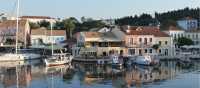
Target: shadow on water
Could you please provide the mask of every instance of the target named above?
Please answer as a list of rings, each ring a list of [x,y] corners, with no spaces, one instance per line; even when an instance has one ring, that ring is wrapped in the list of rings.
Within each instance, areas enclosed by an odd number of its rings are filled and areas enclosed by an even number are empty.
[[[175,80],[178,75],[182,74],[186,74],[190,72],[194,72],[195,70],[195,74],[200,74],[200,66],[197,61],[194,61],[191,65],[181,64],[175,61],[164,61],[158,66],[152,67],[154,66],[144,66],[134,65],[123,68],[114,67],[109,65],[84,64],[78,63],[74,63],[70,65],[66,65],[53,67],[44,67],[44,65],[40,62],[42,61],[27,61],[25,62],[10,62],[0,63],[0,87],[3,88],[16,88],[17,84],[20,88],[63,88],[70,87],[81,88],[85,88],[89,87],[94,88],[98,86],[96,85],[101,86],[98,88],[112,88],[110,87],[119,88],[133,88],[131,87],[142,88],[146,85],[161,85],[169,80]]]

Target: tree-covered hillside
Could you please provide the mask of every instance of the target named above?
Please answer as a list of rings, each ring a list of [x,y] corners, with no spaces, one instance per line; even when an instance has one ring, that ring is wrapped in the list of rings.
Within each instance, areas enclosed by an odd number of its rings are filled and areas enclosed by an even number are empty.
[[[135,15],[136,16],[127,16],[122,18],[116,19],[116,24],[119,25],[126,25],[141,26],[158,25],[160,22],[161,27],[164,28],[169,27],[167,26],[172,25],[177,26],[176,21],[183,18],[188,17],[194,18],[199,20],[200,21],[199,19],[200,15],[200,8],[194,8],[196,9],[189,8],[186,8],[182,9],[171,11],[166,12],[162,13],[157,13],[156,11],[155,16],[156,17],[154,17],[149,14],[143,14],[139,16]]]

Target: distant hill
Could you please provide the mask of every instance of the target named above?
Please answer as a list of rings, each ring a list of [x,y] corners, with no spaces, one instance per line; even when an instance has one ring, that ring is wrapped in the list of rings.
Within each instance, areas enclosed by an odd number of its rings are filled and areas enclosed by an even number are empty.
[[[116,24],[119,25],[123,25],[140,26],[155,26],[159,24],[160,24],[161,28],[164,29],[168,28],[170,25],[177,26],[177,25],[176,21],[183,18],[188,17],[189,17],[193,18],[198,19],[199,23],[200,22],[199,18],[200,14],[200,8],[188,8],[187,6],[187,8],[171,11],[166,12],[162,13],[157,13],[156,11],[155,16],[156,17],[154,17],[149,14],[143,14],[139,16],[135,15],[136,16],[128,16],[117,19],[116,20]]]

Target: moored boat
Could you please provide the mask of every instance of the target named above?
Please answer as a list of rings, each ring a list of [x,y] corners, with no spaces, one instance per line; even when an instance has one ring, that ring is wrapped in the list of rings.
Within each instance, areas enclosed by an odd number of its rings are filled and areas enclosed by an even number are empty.
[[[73,58],[74,57],[69,54],[65,53],[60,53],[62,54],[55,54],[45,59],[44,60],[46,66],[55,66],[62,65],[66,64],[71,63],[71,62]]]
[[[110,58],[111,58],[111,62],[112,66],[122,66],[123,64],[123,57],[121,57],[118,55],[111,55]]]
[[[151,57],[152,56],[146,55],[142,55],[144,56],[137,56],[133,57],[132,62],[136,64],[143,65],[155,65],[159,63],[159,60],[156,59]]]

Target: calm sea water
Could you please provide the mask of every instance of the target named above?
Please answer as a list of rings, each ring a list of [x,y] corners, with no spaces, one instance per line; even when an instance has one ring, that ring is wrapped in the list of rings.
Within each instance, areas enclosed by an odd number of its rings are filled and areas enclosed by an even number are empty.
[[[61,66],[53,67],[45,67],[40,61],[34,60],[35,61],[17,62],[8,62],[0,63],[0,88],[57,88],[200,88],[200,62],[194,61],[192,65],[186,65],[180,64],[174,61],[169,61],[161,62],[161,66],[151,67],[134,65],[123,68],[108,66],[100,66],[92,64],[73,63],[70,65]],[[21,64],[20,66],[17,64]]]

